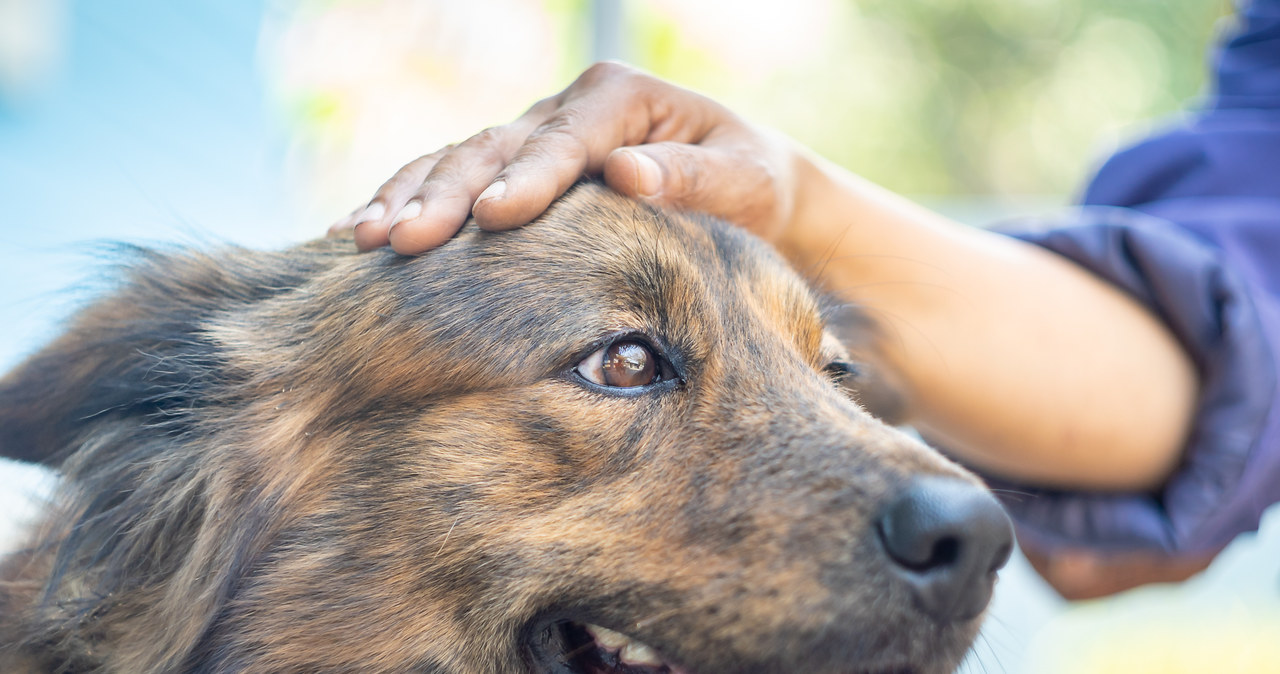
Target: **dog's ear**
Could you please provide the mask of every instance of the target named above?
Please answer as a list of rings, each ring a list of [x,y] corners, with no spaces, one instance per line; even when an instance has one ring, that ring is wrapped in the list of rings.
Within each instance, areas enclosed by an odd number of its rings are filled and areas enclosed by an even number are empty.
[[[0,456],[57,466],[91,430],[103,424],[127,420],[140,424],[162,422],[165,411],[180,408],[185,391],[200,387],[212,365],[213,348],[198,336],[202,309],[199,295],[191,296],[192,288],[216,289],[219,275],[205,265],[179,265],[174,255],[141,249],[120,249],[127,258],[117,289],[78,313],[63,334],[22,363],[0,381]]]
[[[221,353],[206,331],[211,319],[232,307],[242,307],[298,285],[340,247],[340,243],[318,242],[283,253],[269,253],[226,247],[209,254],[186,250],[160,250],[132,247],[117,247],[120,274],[114,290],[76,314],[64,333],[0,380],[0,456],[57,466],[88,438],[99,437],[105,425],[130,423],[132,436],[180,433],[200,403],[210,398],[211,388],[227,384]]]

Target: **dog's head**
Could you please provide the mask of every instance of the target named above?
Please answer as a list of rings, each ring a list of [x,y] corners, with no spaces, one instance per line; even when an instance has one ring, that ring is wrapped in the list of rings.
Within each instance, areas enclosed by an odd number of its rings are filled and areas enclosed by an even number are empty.
[[[66,479],[53,516],[27,556],[8,564],[8,635],[51,658],[135,671],[166,669],[581,674],[612,672],[873,674],[949,672],[967,650],[1010,544],[1007,521],[974,479],[933,451],[870,417],[840,385],[851,357],[825,327],[815,294],[766,245],[724,223],[653,210],[590,184],[578,187],[529,228],[494,235],[469,227],[447,245],[421,258],[352,253],[349,241],[319,241],[287,252],[147,253],[116,293],[83,312],[67,333],[0,383],[0,451],[59,462]]]

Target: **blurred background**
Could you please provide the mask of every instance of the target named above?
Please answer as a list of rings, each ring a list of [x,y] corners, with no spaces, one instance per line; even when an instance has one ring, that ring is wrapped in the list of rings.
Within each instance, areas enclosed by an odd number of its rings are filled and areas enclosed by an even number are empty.
[[[92,243],[99,240],[224,241],[274,248],[322,234],[328,224],[361,204],[396,168],[419,155],[515,117],[533,102],[562,88],[593,60],[619,58],[718,99],[753,120],[780,128],[843,166],[975,225],[1068,204],[1098,158],[1193,103],[1205,85],[1204,48],[1230,19],[1227,0],[790,0],[786,3],[670,0],[184,0],[0,0],[0,363],[6,369],[54,333],[58,320],[83,300],[101,263]],[[964,672],[1280,672],[1280,519],[1274,509],[1260,536],[1243,536],[1203,575],[1179,586],[1142,589],[1111,599],[1066,606],[1017,558],[1001,579],[991,620]],[[24,511],[26,496],[48,489],[51,478],[30,468],[0,464],[0,546]]]

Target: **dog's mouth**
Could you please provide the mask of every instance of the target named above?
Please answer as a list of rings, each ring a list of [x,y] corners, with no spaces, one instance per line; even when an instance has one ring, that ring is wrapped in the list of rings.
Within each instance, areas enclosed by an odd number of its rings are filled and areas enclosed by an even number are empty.
[[[530,649],[534,674],[696,674],[693,670],[683,667],[668,660],[652,647],[627,635],[594,624],[560,620],[547,625],[535,636]],[[851,667],[840,674],[920,674],[920,669],[907,665],[871,668]]]
[[[541,630],[535,637],[531,650],[535,674],[694,674],[689,670],[678,666],[664,659],[655,649],[640,641],[618,632],[593,624],[561,620],[552,623]]]

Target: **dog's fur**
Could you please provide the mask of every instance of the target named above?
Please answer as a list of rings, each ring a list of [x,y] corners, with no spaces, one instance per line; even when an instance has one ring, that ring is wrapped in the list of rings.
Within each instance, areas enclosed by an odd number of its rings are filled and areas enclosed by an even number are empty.
[[[931,450],[875,420],[834,383],[824,368],[847,355],[825,327],[814,293],[766,245],[722,222],[660,212],[585,184],[530,227],[496,235],[469,226],[446,246],[419,258],[354,253],[350,239],[319,240],[284,252],[140,250],[117,289],[76,316],[66,333],[0,381],[0,454],[59,467],[60,491],[27,545],[0,565],[0,671],[117,672],[418,672],[504,674],[538,670],[538,653],[557,647],[552,626],[565,619],[601,624],[642,639],[695,673],[949,672],[973,640],[978,620],[938,625],[913,608],[909,589],[886,570],[870,524],[879,506],[913,474],[939,474],[974,480]],[[575,373],[575,364],[617,335],[635,333],[668,358],[675,378],[636,392],[593,386]]]

